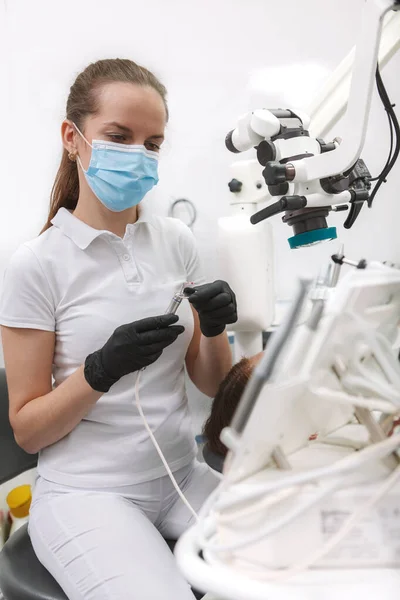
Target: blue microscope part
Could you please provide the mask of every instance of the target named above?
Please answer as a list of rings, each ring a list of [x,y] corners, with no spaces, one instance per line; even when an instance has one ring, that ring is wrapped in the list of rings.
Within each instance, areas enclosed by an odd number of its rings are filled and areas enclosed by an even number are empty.
[[[332,240],[337,238],[337,232],[336,227],[328,227],[330,228],[318,229],[298,234],[288,239],[289,244],[291,249],[295,249],[312,245],[324,241]]]

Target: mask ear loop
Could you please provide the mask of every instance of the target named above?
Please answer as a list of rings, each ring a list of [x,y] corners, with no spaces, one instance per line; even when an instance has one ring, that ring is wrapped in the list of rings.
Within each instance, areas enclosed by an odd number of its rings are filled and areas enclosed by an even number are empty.
[[[88,145],[93,149],[92,143],[91,145],[86,138],[74,122],[72,122],[72,123],[76,130],[82,138],[87,144]]]
[[[72,123],[78,133],[86,143],[92,150],[93,148],[92,144],[90,144],[86,138],[74,122],[72,120]],[[87,173],[87,170],[84,169],[80,158],[78,153],[76,157],[77,161],[77,162],[84,173]]]

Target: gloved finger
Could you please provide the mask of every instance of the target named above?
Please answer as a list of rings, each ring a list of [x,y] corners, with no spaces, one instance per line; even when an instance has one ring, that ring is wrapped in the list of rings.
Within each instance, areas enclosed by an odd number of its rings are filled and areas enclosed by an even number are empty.
[[[134,325],[137,333],[154,330],[166,328],[175,323],[179,320],[179,316],[175,314],[168,314],[146,318],[135,322],[131,325]]]
[[[153,364],[157,360],[161,357],[162,353],[162,351],[159,351],[159,352],[149,355],[146,356],[144,361],[145,365],[144,366]]]
[[[215,282],[202,285],[194,287],[190,286],[183,291],[190,290],[188,291],[194,290],[194,293],[191,294],[188,299],[190,303],[199,302],[203,302],[208,300],[212,298],[225,290],[225,286],[224,282],[220,281],[215,281]]]
[[[175,342],[179,335],[179,333],[171,332],[169,339],[165,339],[161,342],[157,342],[153,344],[147,345],[142,347],[142,352],[144,356],[148,356],[154,353],[161,352],[166,348]]]
[[[232,316],[236,316],[236,310],[232,302],[225,306],[215,310],[211,312],[209,311],[205,311],[201,314],[207,315],[207,319],[211,321],[212,320],[217,320],[221,321]]]
[[[190,295],[196,292],[196,287],[188,286],[189,287],[185,287],[183,291],[184,294],[189,296]]]
[[[211,320],[213,319],[208,320],[206,326],[208,328],[213,328],[211,327],[217,328],[221,327],[225,328],[226,325],[232,324],[237,322],[237,317],[236,315],[232,315],[223,320],[223,322],[222,323],[220,319]]]
[[[225,323],[226,325],[236,323],[238,320],[238,316],[236,312],[235,310],[235,312],[230,315],[230,316],[226,318]]]
[[[154,343],[141,346],[141,352],[145,355],[147,355],[157,351],[157,352],[162,350],[168,346],[176,340],[182,332],[183,327],[178,329],[174,329],[168,328],[168,336],[163,336],[163,338],[155,341]]]
[[[172,343],[176,340],[178,336],[175,336],[161,342],[153,343],[154,344],[149,344],[143,347],[141,351],[143,355],[143,356],[147,357],[153,354],[155,354],[161,352]]]
[[[185,328],[180,325],[172,325],[165,329],[146,331],[142,333],[138,334],[138,340],[142,346],[150,345],[150,344],[167,341],[173,336],[177,337],[179,335],[184,332]]]
[[[229,293],[224,292],[219,294],[215,297],[205,302],[201,309],[204,314],[207,314],[214,311],[232,304],[232,299]]]
[[[235,308],[236,310],[237,308],[237,301],[236,296],[232,289],[230,288],[231,295],[233,304],[234,304]]]

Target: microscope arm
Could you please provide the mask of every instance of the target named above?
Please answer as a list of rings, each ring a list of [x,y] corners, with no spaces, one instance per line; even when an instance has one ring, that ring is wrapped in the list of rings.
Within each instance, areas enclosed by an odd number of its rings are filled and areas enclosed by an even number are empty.
[[[365,140],[378,55],[384,16],[391,10],[400,9],[400,3],[392,0],[366,0],[361,35],[356,47],[355,58],[348,104],[343,129],[346,133],[341,144],[336,147],[333,151],[294,161],[295,172],[293,181],[304,182],[315,180],[346,172],[355,164],[360,156]]]
[[[310,117],[309,133],[313,138],[326,138],[340,119],[344,117],[347,107],[355,55],[355,47],[353,47],[320,89],[308,108],[307,112]],[[393,12],[384,19],[378,62],[381,69],[387,65],[400,48],[400,11]]]

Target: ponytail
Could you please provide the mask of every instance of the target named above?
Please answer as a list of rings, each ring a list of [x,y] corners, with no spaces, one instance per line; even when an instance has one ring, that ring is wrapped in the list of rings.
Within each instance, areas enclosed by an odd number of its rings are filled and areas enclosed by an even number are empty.
[[[77,163],[69,159],[67,150],[64,148],[60,165],[55,179],[51,193],[50,205],[48,217],[47,221],[41,232],[42,233],[51,227],[51,221],[55,216],[59,209],[63,207],[70,210],[74,210],[77,205],[79,194],[79,183],[77,167]]]

